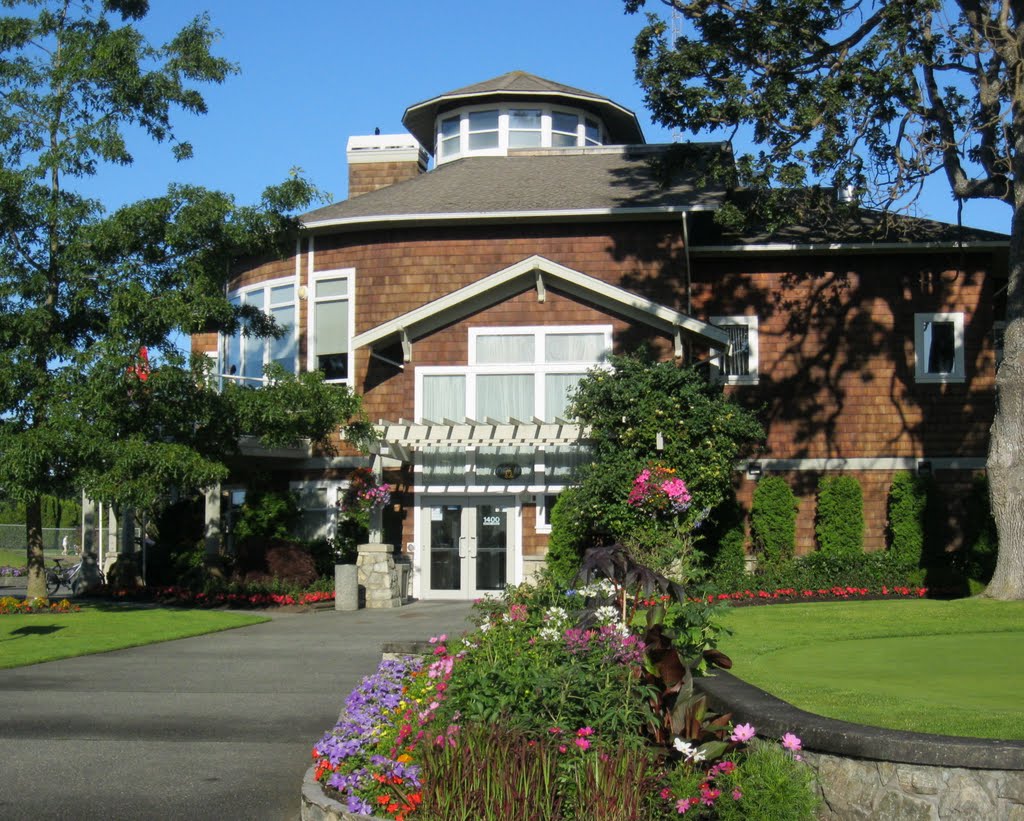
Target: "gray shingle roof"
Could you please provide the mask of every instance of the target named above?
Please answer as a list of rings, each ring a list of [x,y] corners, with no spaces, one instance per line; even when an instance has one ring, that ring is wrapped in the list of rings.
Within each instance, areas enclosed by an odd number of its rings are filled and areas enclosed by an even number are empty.
[[[591,92],[554,82],[523,71],[513,71],[495,78],[447,92],[407,108],[403,116],[403,124],[429,152],[433,153],[435,121],[439,113],[464,105],[500,101],[530,100],[556,102],[590,111],[601,118],[613,143],[627,144],[644,142],[644,136],[634,113],[609,99]]]
[[[499,157],[469,157],[449,162],[415,178],[304,214],[302,220],[310,228],[325,223],[362,223],[416,216],[533,214],[539,216],[553,212],[606,212],[621,209],[637,209],[675,211],[716,208],[724,195],[724,189],[703,184],[703,171],[708,157],[726,150],[720,142],[687,145],[686,149],[693,158],[677,167],[669,184],[662,186],[650,163],[662,153],[664,146],[623,146],[592,148],[520,150]]]

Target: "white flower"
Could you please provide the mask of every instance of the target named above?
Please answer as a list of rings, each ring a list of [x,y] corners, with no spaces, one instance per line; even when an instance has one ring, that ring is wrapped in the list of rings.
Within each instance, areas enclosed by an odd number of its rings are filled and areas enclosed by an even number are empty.
[[[683,741],[681,738],[676,738],[673,743],[674,748],[682,754],[686,761],[691,761],[695,763],[704,761],[706,757],[706,751],[696,748],[691,743]]]
[[[595,618],[599,624],[604,625],[612,624],[618,622],[619,614],[616,608],[611,606],[606,605],[598,608],[595,612]]]
[[[568,612],[564,609],[556,606],[552,606],[545,611],[544,618],[545,622],[550,622],[557,626],[568,623],[569,619]]]
[[[537,632],[540,639],[547,641],[558,641],[561,637],[561,633],[558,629],[551,627],[543,627]]]

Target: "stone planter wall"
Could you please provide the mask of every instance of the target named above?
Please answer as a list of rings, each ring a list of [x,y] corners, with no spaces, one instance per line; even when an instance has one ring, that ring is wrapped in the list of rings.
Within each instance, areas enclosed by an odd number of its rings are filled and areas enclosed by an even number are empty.
[[[778,738],[791,731],[802,739],[807,763],[816,770],[824,805],[819,817],[828,821],[860,821],[867,818],[918,821],[1024,821],[1024,742],[964,738],[888,730],[829,719],[800,710],[724,672],[717,670],[713,676],[696,680],[696,687],[707,696],[713,710],[733,713],[734,721],[752,723],[761,735]]]

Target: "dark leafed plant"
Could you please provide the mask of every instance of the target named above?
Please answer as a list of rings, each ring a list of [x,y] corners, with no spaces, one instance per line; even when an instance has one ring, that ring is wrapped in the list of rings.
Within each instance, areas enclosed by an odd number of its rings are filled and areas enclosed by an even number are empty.
[[[654,741],[666,745],[683,733],[687,720],[687,712],[693,692],[693,673],[713,664],[728,670],[732,660],[715,648],[718,630],[713,620],[713,610],[705,602],[688,600],[683,586],[636,561],[624,546],[618,544],[593,548],[585,554],[578,580],[587,585],[598,578],[605,578],[614,585],[615,593],[609,597],[596,596],[590,600],[584,618],[608,604],[608,598],[613,598],[622,613],[624,621],[643,631],[642,637],[645,644],[644,673],[646,683],[651,687],[651,705],[656,719],[649,730]]]

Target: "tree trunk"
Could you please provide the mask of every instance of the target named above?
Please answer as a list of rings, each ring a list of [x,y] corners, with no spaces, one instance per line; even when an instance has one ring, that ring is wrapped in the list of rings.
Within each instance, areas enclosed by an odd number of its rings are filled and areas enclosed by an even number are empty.
[[[27,598],[47,597],[42,532],[42,510],[41,497],[36,495],[26,502],[27,566]]]

